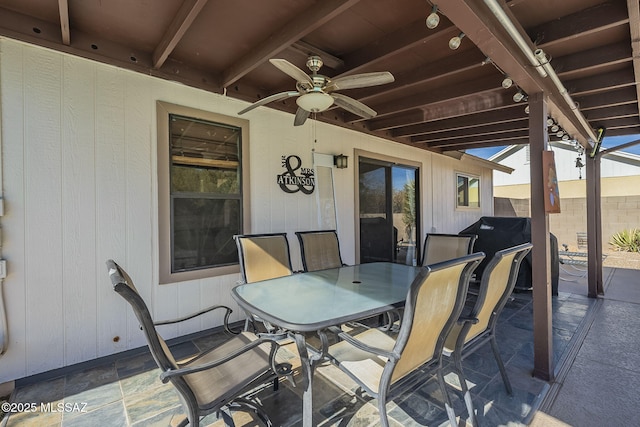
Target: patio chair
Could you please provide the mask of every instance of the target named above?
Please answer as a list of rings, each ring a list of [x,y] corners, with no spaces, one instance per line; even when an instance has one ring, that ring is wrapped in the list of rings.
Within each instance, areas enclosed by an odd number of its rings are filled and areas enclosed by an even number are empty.
[[[501,312],[513,290],[521,263],[532,247],[531,242],[498,251],[487,265],[481,278],[478,296],[470,312],[462,315],[447,337],[444,348],[445,357],[453,357],[455,369],[459,379],[467,408],[472,417],[473,424],[476,425],[475,414],[462,367],[462,360],[489,342],[500,371],[501,376],[508,394],[512,396],[512,389],[496,342],[496,325]]]
[[[338,237],[335,230],[321,230],[319,231],[308,231],[296,232],[300,246],[303,268],[305,272],[340,267],[344,265],[341,258]]]
[[[151,353],[161,372],[160,377],[163,383],[172,382],[188,415],[179,425],[199,426],[200,417],[210,413],[219,412],[227,426],[234,426],[230,411],[241,410],[251,410],[268,426],[272,425],[266,412],[257,403],[245,398],[246,393],[262,384],[273,381],[276,390],[279,376],[291,376],[291,365],[285,363],[277,364],[275,358],[279,345],[272,339],[245,332],[236,335],[223,344],[197,355],[182,363],[175,359],[166,343],[156,330],[156,326],[180,322],[217,309],[225,309],[224,330],[233,333],[229,328],[228,320],[232,310],[228,307],[217,305],[180,319],[154,323],[148,308],[136,289],[129,275],[112,260],[108,260],[107,265],[114,291],[118,293],[131,305],[145,335]]]
[[[464,234],[460,235],[456,234],[428,233],[425,238],[422,256],[422,260],[421,265],[428,265],[460,257],[472,253],[474,244],[477,236],[472,234]]]
[[[269,233],[265,234],[255,234],[235,235],[234,238],[237,245],[242,278],[244,283],[250,283],[293,274],[290,257],[289,244],[285,233]]]
[[[289,244],[285,233],[268,233],[264,234],[255,234],[235,235],[234,238],[237,246],[241,273],[243,283],[251,283],[264,280],[291,275],[293,274],[290,257]],[[247,330],[250,322],[256,332],[255,320],[262,322],[268,332],[273,333],[276,329],[274,326],[258,318],[258,317],[247,312],[247,320],[245,324],[245,330]]]
[[[366,330],[352,336],[335,327],[328,329],[337,334],[342,340],[327,348],[329,360],[350,376],[362,388],[370,395],[378,400],[378,407],[382,426],[389,426],[386,405],[390,393],[399,389],[411,382],[411,374],[418,371],[435,373],[442,393],[451,426],[457,426],[456,417],[445,384],[443,375],[442,354],[445,339],[459,317],[463,307],[469,279],[473,271],[484,257],[481,252],[445,262],[423,267],[409,289],[406,300],[404,313],[397,339],[375,328]]]

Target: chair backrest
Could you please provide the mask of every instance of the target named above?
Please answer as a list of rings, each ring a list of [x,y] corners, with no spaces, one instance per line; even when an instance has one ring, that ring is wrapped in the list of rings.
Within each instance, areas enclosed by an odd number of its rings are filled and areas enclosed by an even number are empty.
[[[318,231],[312,231],[296,232],[300,245],[301,255],[304,271],[314,271],[332,268],[337,268],[343,265],[340,253],[339,243],[337,234],[335,230],[322,230]]]
[[[484,253],[476,253],[452,260],[423,267],[411,286],[406,301],[403,318],[394,349],[401,356],[395,365],[388,364],[385,368],[392,384],[425,364],[441,358],[445,339],[460,315],[463,308],[470,278],[473,271],[484,257]]]
[[[168,370],[177,368],[177,363],[170,351],[166,343],[156,331],[153,320],[146,304],[138,292],[128,274],[116,263],[112,260],[108,260],[106,263],[114,291],[123,297],[131,306],[135,315],[138,320],[147,340],[148,345],[152,355],[158,366],[163,372]]]
[[[477,236],[472,234],[450,234],[428,233],[425,238],[421,265],[429,265],[453,259],[472,253],[474,244]]]
[[[290,257],[290,253],[286,233],[272,233],[266,234],[234,235],[237,244],[240,266],[243,282],[248,283],[280,277],[287,276],[293,274]]]
[[[469,316],[479,319],[477,323],[466,326],[468,330],[465,335],[464,342],[468,342],[485,331],[494,327],[502,310],[513,290],[521,263],[532,247],[532,243],[526,243],[496,252],[494,256],[487,265],[482,275],[478,297]]]

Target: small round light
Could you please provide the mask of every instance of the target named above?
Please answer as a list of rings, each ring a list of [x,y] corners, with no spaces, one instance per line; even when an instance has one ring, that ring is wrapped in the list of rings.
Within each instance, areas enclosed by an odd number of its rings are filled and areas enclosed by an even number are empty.
[[[525,110],[524,110],[526,114],[529,114],[530,112],[530,108],[528,104],[525,108]]]
[[[440,21],[440,17],[436,11],[435,13],[436,8],[434,6],[434,11],[427,16],[426,23],[427,28],[431,29],[435,29],[438,25]]]
[[[556,136],[558,137],[562,137],[564,135],[564,131],[563,130],[559,130],[556,132]]]
[[[554,125],[555,122],[554,121],[552,118],[547,118],[546,122],[548,126],[550,126]]]
[[[502,82],[502,87],[506,89],[510,88],[513,84],[513,80],[507,76],[506,75]]]
[[[450,39],[449,44],[449,48],[453,50],[457,50],[460,47],[462,39],[465,37],[465,33],[461,33],[457,36],[455,36]]]
[[[524,98],[524,94],[520,91],[519,91],[514,94],[513,99],[514,102],[519,102],[523,100]]]
[[[568,141],[570,139],[569,135],[565,134],[562,136],[562,140],[564,141]]]
[[[552,132],[557,132],[559,130],[559,126],[555,124],[550,127],[552,128],[550,128]]]

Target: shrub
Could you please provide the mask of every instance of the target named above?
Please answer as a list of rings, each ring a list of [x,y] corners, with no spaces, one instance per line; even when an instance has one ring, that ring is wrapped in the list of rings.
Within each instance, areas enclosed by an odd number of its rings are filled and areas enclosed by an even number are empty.
[[[613,234],[609,243],[613,246],[614,249],[618,251],[635,252],[640,252],[640,229],[631,229],[629,230],[624,230],[617,233]]]

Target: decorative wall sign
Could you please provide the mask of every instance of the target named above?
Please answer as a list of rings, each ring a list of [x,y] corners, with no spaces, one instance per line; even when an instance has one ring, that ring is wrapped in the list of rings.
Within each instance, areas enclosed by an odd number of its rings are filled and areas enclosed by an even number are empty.
[[[295,155],[290,155],[288,156],[282,156],[282,165],[287,171],[277,176],[277,183],[284,192],[289,193],[295,193],[299,191],[305,194],[309,194],[313,193],[315,186],[315,176],[313,168],[301,168],[302,163],[301,158]],[[296,171],[300,170],[299,175],[296,175]]]
[[[544,191],[545,189],[545,196],[544,200],[545,204],[545,213],[561,213],[560,202],[560,197],[557,177],[554,156],[554,151],[542,151],[543,171],[545,182]]]

